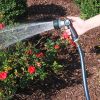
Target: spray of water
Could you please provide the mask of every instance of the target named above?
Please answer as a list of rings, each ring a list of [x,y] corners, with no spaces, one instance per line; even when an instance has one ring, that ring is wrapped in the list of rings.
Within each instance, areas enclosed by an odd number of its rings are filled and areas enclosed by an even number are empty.
[[[53,21],[49,22],[46,22],[38,23],[24,24],[16,27],[10,28],[12,29],[6,28],[4,30],[0,31],[0,49],[2,49],[8,47],[10,45],[25,39],[28,38],[29,38],[37,34],[39,34],[46,31],[53,29],[54,29],[53,22]]]

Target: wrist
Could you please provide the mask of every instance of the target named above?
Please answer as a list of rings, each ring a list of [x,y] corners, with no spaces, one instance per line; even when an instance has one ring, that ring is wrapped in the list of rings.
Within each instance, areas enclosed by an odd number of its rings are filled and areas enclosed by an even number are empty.
[[[92,29],[91,25],[91,21],[90,23],[87,19],[84,23],[85,23],[84,26],[85,26],[85,30],[84,31],[86,32],[90,30],[91,29]]]

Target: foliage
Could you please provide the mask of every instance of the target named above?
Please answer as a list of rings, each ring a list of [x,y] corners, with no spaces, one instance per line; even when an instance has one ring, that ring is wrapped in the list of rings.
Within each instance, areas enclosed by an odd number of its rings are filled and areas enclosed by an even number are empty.
[[[24,13],[26,9],[26,0],[0,0],[0,22],[2,22],[6,24],[10,24],[14,23],[15,20],[17,16],[18,16]]]
[[[85,19],[87,19],[100,13],[100,0],[75,0],[79,7],[80,7],[81,13],[81,17]]]
[[[60,39],[60,37],[55,40],[54,40],[50,38],[45,39],[45,42],[42,43],[42,47],[41,49],[36,46],[39,44],[34,45],[33,43],[29,42],[21,42],[14,45],[6,50],[4,50],[0,51],[0,96],[3,98],[7,98],[7,100],[16,92],[18,88],[25,88],[30,80],[36,81],[34,80],[39,79],[40,79],[44,80],[50,72],[57,73],[61,68],[62,70],[62,66],[57,59],[58,52],[70,42],[71,44],[72,43],[70,39],[70,41],[69,40],[68,41],[69,37],[64,35],[68,35],[66,34],[64,33],[61,37]],[[37,42],[39,43],[39,42],[41,39]]]

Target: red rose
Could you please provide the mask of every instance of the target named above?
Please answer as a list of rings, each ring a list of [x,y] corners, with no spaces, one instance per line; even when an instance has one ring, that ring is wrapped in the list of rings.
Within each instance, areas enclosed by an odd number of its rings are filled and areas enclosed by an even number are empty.
[[[41,52],[35,55],[37,56],[35,57],[40,58],[44,56],[45,55]]]
[[[70,43],[71,45],[76,47],[76,44],[75,43],[65,31],[62,35],[63,40],[64,39],[67,39]]]
[[[0,30],[2,30],[5,26],[3,23],[0,23]]]
[[[64,39],[68,39],[69,37],[69,36],[65,31],[62,35],[63,40]]]
[[[26,54],[32,55],[33,51],[32,53],[32,50],[28,50],[27,52],[26,50]]]
[[[60,46],[56,44],[54,47],[55,49],[59,49],[60,47]]]
[[[68,39],[71,45],[75,47],[76,47],[76,43],[71,39],[70,38]]]
[[[0,72],[0,80],[2,80],[6,79],[7,75],[7,72]]]
[[[34,66],[29,66],[28,68],[28,72],[31,74],[35,73],[36,69]]]

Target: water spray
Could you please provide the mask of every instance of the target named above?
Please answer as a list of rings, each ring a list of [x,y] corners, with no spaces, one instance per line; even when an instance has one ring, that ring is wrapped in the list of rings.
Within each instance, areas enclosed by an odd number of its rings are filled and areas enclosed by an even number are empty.
[[[50,21],[50,22],[34,23],[21,25],[17,27],[12,28],[8,29],[10,28],[5,28],[4,30],[0,31],[0,49],[6,48],[7,47],[15,43],[25,39],[28,38],[29,38],[37,34],[41,34],[40,33],[54,29],[60,29],[65,26],[66,26],[70,29],[72,40],[75,42],[78,49],[79,54],[80,56],[80,60],[82,72],[83,83],[84,91],[86,98],[86,100],[90,100],[90,98],[89,94],[87,81],[86,76],[86,72],[84,59],[84,55],[80,45],[79,46],[78,39],[79,41],[78,36],[78,35],[73,26],[70,20],[69,19],[63,20],[57,19],[59,20]]]

